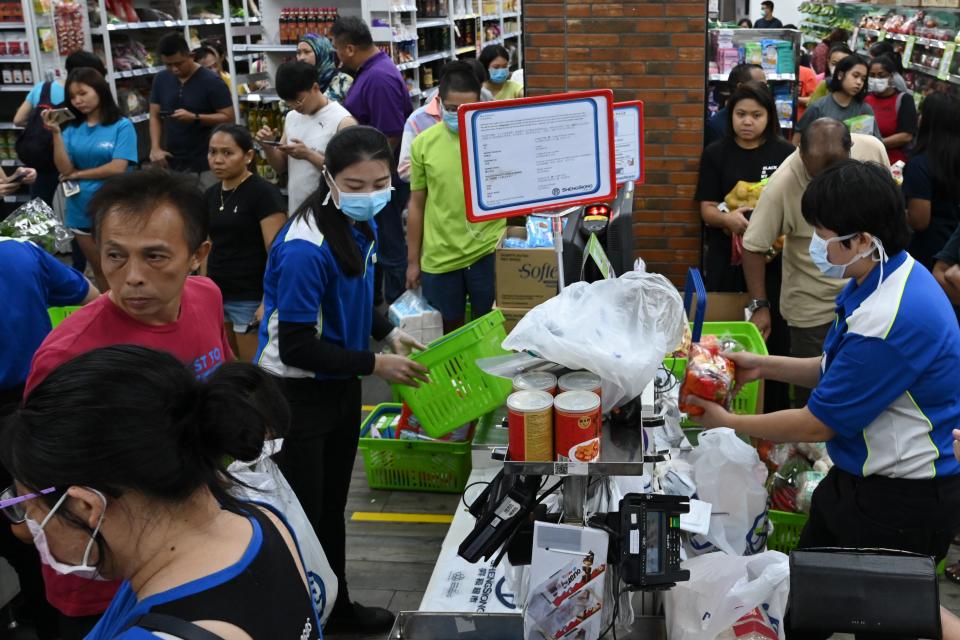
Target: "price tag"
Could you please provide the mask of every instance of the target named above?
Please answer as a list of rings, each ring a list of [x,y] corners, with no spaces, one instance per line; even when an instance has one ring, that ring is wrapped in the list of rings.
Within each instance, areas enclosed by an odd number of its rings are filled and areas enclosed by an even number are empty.
[[[945,46],[937,77],[941,80],[949,80],[950,76],[950,70],[956,49],[956,43],[949,43]]]
[[[856,50],[858,48],[857,45],[860,33],[860,27],[856,27],[853,31],[851,39],[848,44],[852,50]]]
[[[588,463],[579,462],[575,462],[571,461],[568,465],[568,475],[584,476],[588,475]]]
[[[173,27],[174,25],[174,21],[169,20],[165,20],[162,24],[166,27]]]
[[[596,264],[602,276],[606,279],[611,279],[616,277],[611,263],[609,259],[595,234],[591,234],[587,244],[587,251]]]
[[[910,69],[913,50],[916,43],[916,37],[912,35],[907,37],[906,43],[902,57],[904,67]]]

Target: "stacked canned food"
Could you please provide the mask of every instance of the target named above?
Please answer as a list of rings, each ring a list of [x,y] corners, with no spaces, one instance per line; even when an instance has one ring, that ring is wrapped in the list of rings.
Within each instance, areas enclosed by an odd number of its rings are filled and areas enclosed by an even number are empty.
[[[596,462],[600,459],[601,415],[600,379],[595,374],[583,371],[569,373],[557,379],[552,373],[538,372],[522,374],[514,379],[514,391],[507,400],[509,419],[509,456],[512,461]]]

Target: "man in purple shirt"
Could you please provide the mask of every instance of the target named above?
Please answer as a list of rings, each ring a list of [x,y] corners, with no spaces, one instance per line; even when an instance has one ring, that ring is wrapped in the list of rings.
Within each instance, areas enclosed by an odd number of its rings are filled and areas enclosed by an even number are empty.
[[[356,78],[342,105],[362,124],[375,127],[387,137],[395,156],[395,166],[406,119],[412,112],[411,98],[402,75],[390,57],[375,47],[369,27],[358,17],[342,17],[333,25],[332,36],[337,55],[345,68],[355,72]],[[402,223],[402,212],[409,198],[409,185],[398,178],[395,170],[393,178],[394,191],[390,202],[377,216],[379,255],[376,289],[376,302],[391,303],[404,292],[407,259],[406,246]]]

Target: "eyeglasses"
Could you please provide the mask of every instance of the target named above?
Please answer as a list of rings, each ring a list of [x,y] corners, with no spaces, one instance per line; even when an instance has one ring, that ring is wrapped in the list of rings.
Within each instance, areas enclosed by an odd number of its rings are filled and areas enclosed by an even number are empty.
[[[295,110],[302,106],[305,100],[309,96],[305,95],[295,100],[285,100],[284,102],[286,105],[288,107]]]
[[[18,496],[15,487],[11,485],[0,493],[0,509],[9,520],[15,524],[22,524],[26,519],[26,513],[21,503],[37,498],[55,491],[55,487],[50,487],[43,490],[38,493],[32,493],[22,496]]]

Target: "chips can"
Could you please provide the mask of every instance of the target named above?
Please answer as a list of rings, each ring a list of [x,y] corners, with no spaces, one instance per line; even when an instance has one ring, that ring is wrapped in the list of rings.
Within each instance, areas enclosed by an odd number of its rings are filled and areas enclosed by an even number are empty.
[[[599,376],[588,371],[569,372],[560,377],[558,383],[558,388],[561,393],[571,391],[590,391],[601,397],[601,381]]]
[[[577,390],[562,393],[555,398],[554,405],[555,424],[554,435],[556,446],[556,460],[560,462],[594,462],[599,461],[601,428],[601,398],[593,392]]]
[[[515,392],[507,398],[509,433],[508,453],[512,461],[553,461],[553,396],[544,391],[524,390]]]
[[[552,395],[556,395],[557,389],[557,379],[554,374],[547,372],[530,372],[517,375],[513,379],[513,391],[530,390],[544,391]]]

